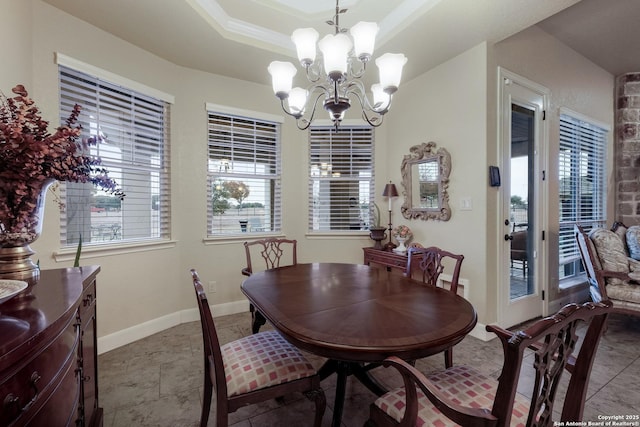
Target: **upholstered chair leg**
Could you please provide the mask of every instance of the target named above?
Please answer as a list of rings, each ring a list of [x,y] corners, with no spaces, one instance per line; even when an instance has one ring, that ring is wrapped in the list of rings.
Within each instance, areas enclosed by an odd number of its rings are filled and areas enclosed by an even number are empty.
[[[447,368],[451,368],[453,365],[453,348],[448,348],[450,349],[446,349],[444,353],[445,363],[445,367]]]
[[[323,417],[325,412],[326,406],[326,400],[325,395],[322,389],[318,388],[319,389],[309,391],[304,393],[306,397],[310,400],[314,401],[315,405],[315,410],[314,427],[321,427]]]

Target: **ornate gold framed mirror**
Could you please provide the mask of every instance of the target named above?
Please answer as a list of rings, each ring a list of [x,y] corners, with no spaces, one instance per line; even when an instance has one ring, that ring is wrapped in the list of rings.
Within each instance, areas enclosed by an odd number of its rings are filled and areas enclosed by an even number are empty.
[[[447,189],[451,167],[451,156],[445,148],[437,148],[434,141],[410,147],[410,154],[404,156],[401,167],[403,191],[405,199],[400,211],[406,219],[418,218],[424,220],[433,219],[445,221],[449,220],[451,216],[451,211],[449,206]]]

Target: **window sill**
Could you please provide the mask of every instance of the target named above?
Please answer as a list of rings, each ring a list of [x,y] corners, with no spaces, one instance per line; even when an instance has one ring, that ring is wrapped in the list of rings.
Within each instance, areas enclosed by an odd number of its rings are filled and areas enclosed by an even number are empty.
[[[585,275],[580,275],[580,276],[562,280],[559,283],[559,291],[562,292],[571,291],[583,286],[584,285],[589,285]]]
[[[176,247],[177,242],[173,240],[155,240],[153,241],[146,241],[127,243],[104,245],[87,245],[82,247],[81,259],[87,259],[118,255],[141,252],[145,252],[153,250],[162,250]],[[63,248],[53,253],[53,256],[56,262],[74,261],[76,253],[76,248],[70,247],[68,248]]]

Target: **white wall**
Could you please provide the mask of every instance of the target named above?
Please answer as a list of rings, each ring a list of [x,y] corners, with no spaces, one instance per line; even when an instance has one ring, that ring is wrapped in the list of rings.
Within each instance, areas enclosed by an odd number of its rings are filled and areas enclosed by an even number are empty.
[[[450,221],[418,220],[408,220],[401,217],[400,208],[403,199],[399,197],[394,206],[394,225],[407,224],[414,232],[414,241],[427,245],[436,245],[452,252],[465,254],[460,276],[469,280],[469,299],[478,311],[479,322],[483,323],[487,317],[485,310],[487,285],[485,281],[487,260],[485,226],[487,211],[486,194],[487,190],[486,159],[487,144],[486,135],[487,112],[486,107],[486,44],[481,44],[409,82],[403,84],[394,98],[394,104],[388,118],[387,138],[389,142],[386,151],[390,179],[397,183],[399,191],[405,191],[401,185],[401,163],[411,146],[430,141],[450,152],[452,165],[448,190],[452,213]],[[460,210],[461,198],[471,198],[473,210]]]

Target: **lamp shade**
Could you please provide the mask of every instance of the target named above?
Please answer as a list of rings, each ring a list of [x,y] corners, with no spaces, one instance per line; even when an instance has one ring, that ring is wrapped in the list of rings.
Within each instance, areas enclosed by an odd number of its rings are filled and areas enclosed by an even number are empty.
[[[316,43],[319,37],[319,33],[313,28],[301,28],[295,30],[292,34],[291,38],[296,47],[298,59],[303,66],[309,66],[315,61],[316,55]]]
[[[379,28],[377,24],[372,22],[367,22],[361,21],[352,27],[350,31],[353,39],[355,57],[356,56],[362,61],[368,61],[373,53],[375,44],[375,39]]]
[[[295,87],[290,91],[288,100],[289,108],[290,113],[295,116],[303,116],[304,112],[308,94],[307,90],[299,87]]]
[[[292,82],[293,78],[297,72],[297,70],[293,64],[289,62],[274,61],[269,64],[268,71],[272,77],[272,84],[273,90],[277,97],[281,99],[287,98],[292,87]]]
[[[348,58],[348,54],[352,47],[352,43],[350,38],[343,34],[338,34],[334,35],[328,35],[321,39],[318,46],[323,55],[325,73],[333,80],[336,81],[340,79],[342,75],[347,72]]]
[[[398,197],[398,193],[395,184],[391,183],[387,183],[389,184],[386,184],[382,195],[385,197]]]
[[[374,105],[373,106],[374,110],[378,111],[382,111],[387,109],[389,105],[390,101],[390,95],[384,91],[380,84],[375,84],[371,86],[371,89],[373,97],[373,101]]]
[[[400,83],[403,66],[407,63],[407,58],[402,54],[396,54],[386,53],[375,60],[379,69],[380,79],[380,84],[385,92],[392,94],[396,91]]]

